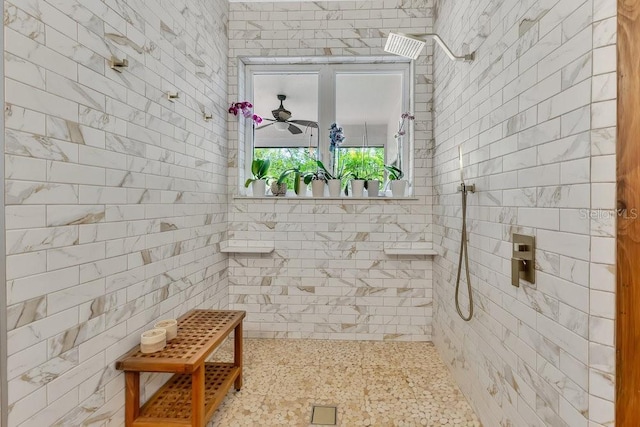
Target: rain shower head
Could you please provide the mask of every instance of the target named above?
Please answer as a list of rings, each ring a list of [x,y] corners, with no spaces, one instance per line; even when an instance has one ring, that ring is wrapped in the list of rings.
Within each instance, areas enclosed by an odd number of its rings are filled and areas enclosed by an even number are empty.
[[[389,34],[384,50],[385,51],[397,55],[409,58],[414,60],[417,59],[426,43],[426,41],[421,37],[428,37],[433,38],[436,42],[444,51],[451,60],[462,61],[473,61],[475,58],[475,53],[468,54],[463,56],[455,56],[449,48],[437,34],[430,33],[415,35],[408,35],[400,33],[392,33]]]
[[[414,60],[417,59],[425,45],[426,41],[407,35],[396,33],[390,33],[387,40],[384,50],[387,52],[397,55],[409,58]]]

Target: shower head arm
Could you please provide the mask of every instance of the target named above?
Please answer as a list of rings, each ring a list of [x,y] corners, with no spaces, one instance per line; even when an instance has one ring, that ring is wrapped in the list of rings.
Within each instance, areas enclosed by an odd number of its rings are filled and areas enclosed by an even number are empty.
[[[411,36],[416,37],[428,37],[433,38],[435,42],[439,45],[451,60],[460,61],[467,61],[469,62],[475,60],[475,52],[461,56],[456,56],[442,39],[440,36],[434,33],[423,33],[421,34],[411,34]]]

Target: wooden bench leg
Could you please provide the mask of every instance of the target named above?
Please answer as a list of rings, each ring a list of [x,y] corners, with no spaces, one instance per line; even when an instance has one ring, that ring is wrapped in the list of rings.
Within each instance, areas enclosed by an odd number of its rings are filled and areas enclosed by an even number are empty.
[[[140,409],[140,372],[135,372],[125,371],[125,427],[131,427],[134,421],[138,418]]]
[[[239,368],[239,372],[238,376],[235,381],[234,385],[237,392],[242,388],[243,382],[242,378],[243,356],[243,327],[241,321],[236,327],[234,333],[234,365]]]
[[[205,380],[206,370],[204,364],[203,364],[192,373],[192,404],[191,425],[197,427],[204,427],[205,423],[204,417],[205,409]]]

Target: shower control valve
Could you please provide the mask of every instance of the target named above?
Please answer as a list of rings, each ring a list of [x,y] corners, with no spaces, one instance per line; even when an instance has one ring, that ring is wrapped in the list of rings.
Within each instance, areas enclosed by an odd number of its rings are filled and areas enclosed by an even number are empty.
[[[521,234],[513,234],[513,254],[511,260],[511,282],[514,287],[519,287],[520,283],[520,278],[533,284],[535,283],[535,237]]]

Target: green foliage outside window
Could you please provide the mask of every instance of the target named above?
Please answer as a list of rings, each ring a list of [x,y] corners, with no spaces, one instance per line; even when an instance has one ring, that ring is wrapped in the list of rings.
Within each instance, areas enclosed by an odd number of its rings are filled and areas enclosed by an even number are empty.
[[[384,176],[384,148],[380,147],[368,147],[364,149],[360,147],[341,147],[339,155],[339,163],[345,165],[345,170],[352,172],[360,178],[365,179],[377,179],[383,182]],[[266,159],[270,160],[269,176],[278,178],[283,171],[294,168],[298,168],[303,172],[317,171],[317,167],[314,156],[309,155],[309,149],[305,147],[298,148],[255,148],[254,153],[254,159]],[[293,189],[293,175],[289,175],[285,180],[289,189]]]
[[[302,171],[312,171],[316,169],[315,158],[309,155],[309,149],[305,147],[299,148],[255,148],[254,153],[254,158],[266,159],[270,159],[270,168],[269,170],[270,176],[277,179],[283,171],[298,167]],[[289,189],[293,189],[293,175],[289,175],[284,181]]]
[[[359,179],[377,179],[382,182],[384,178],[384,148],[380,147],[369,147],[365,148],[357,147],[343,147],[339,149],[340,151],[339,162],[345,166],[345,170],[353,172]]]

